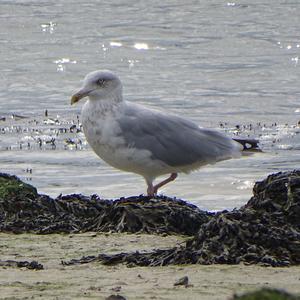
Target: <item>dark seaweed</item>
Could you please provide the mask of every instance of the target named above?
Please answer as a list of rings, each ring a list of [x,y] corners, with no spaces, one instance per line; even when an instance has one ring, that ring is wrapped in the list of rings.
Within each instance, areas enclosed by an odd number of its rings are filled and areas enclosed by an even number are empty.
[[[112,255],[102,254],[92,257],[84,257],[80,259],[76,259],[63,263],[66,265],[98,261],[108,265],[120,263],[125,263],[129,266],[157,266],[175,264],[237,264],[241,262],[248,264],[258,264],[277,267],[279,266],[300,265],[300,170],[269,175],[267,179],[256,183],[253,190],[255,194],[244,207],[228,212],[220,212],[212,216],[210,220],[202,225],[194,238],[186,242],[185,246],[177,247],[165,250],[157,250],[146,253],[121,253]]]
[[[253,189],[254,194],[247,204],[239,209],[220,212],[214,214],[202,211],[193,205],[181,200],[164,197],[151,198],[142,196],[123,198],[114,201],[100,199],[95,195],[88,197],[81,195],[60,196],[56,200],[44,195],[39,195],[34,187],[24,183],[15,177],[4,174],[0,175],[0,230],[14,232],[31,232],[42,233],[96,231],[115,232],[131,232],[158,233],[194,235],[185,245],[163,250],[159,249],[151,252],[120,253],[112,255],[102,254],[75,259],[62,263],[66,265],[98,261],[108,265],[120,263],[124,263],[130,266],[152,266],[176,264],[237,264],[241,262],[252,264],[259,264],[269,266],[280,266],[299,265],[300,261],[300,169],[295,171],[272,174],[262,181],[256,183]]]
[[[24,261],[6,260],[5,261],[1,260],[0,261],[0,266],[3,267],[22,268],[26,268],[32,270],[40,270],[44,269],[43,265],[39,263],[36,261],[30,261],[32,262]]]
[[[91,231],[104,232],[157,233],[174,234],[193,235],[199,230],[200,226],[211,218],[212,214],[207,212],[202,211],[193,205],[181,200],[165,197],[156,197],[151,199],[145,196],[137,196],[126,198],[122,198],[114,201],[100,199],[97,195],[87,196],[75,194],[63,196],[53,199],[45,195],[39,195],[33,186],[26,184],[16,177],[0,173],[0,231],[17,233],[32,232],[41,234],[58,233],[71,233]]]

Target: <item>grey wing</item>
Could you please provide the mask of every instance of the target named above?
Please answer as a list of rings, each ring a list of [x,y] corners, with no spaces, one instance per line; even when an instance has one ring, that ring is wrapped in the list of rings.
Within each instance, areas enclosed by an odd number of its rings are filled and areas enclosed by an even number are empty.
[[[146,149],[150,151],[154,159],[160,160],[172,167],[177,167],[191,165],[195,163],[203,164],[207,164],[230,158],[236,155],[240,152],[240,148],[237,143],[217,131],[199,128],[196,124],[174,115],[166,114],[134,105],[126,107],[123,115],[118,120],[123,138],[128,147],[135,147],[139,149]]]

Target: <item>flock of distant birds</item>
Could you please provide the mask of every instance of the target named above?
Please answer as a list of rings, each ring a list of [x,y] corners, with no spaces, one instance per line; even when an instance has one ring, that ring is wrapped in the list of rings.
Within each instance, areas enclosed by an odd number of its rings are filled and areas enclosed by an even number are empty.
[[[81,149],[85,144],[82,140],[82,138],[77,135],[82,132],[82,127],[79,120],[79,115],[76,116],[75,120],[63,120],[58,117],[52,118],[48,116],[48,110],[46,110],[43,117],[39,118],[32,118],[15,114],[13,114],[7,117],[0,117],[0,134],[6,134],[15,137],[9,145],[2,146],[2,150],[31,149],[37,148],[41,149],[50,148],[54,150],[62,143],[64,149],[71,149],[69,148]],[[58,137],[63,136],[63,139]]]
[[[33,118],[16,114],[12,114],[7,116],[0,116],[0,141],[2,140],[0,146],[0,150],[12,150],[49,149],[54,150],[58,148],[68,150],[82,150],[87,148],[87,144],[84,137],[79,115],[75,115],[72,119],[64,119],[58,116],[54,118],[49,116],[48,109],[44,113],[40,118]],[[282,127],[293,130],[299,127],[300,134],[300,121],[295,125],[291,125],[287,124],[281,125],[275,122],[270,124],[265,124],[260,122],[253,124],[237,124],[233,125],[227,122],[220,122],[218,125],[221,130],[228,133],[231,136],[238,137],[240,136],[261,139],[267,129],[269,135],[273,130],[273,138],[268,142],[272,146],[280,141],[277,135],[278,127]],[[1,135],[10,135],[12,138],[9,144],[3,142]]]

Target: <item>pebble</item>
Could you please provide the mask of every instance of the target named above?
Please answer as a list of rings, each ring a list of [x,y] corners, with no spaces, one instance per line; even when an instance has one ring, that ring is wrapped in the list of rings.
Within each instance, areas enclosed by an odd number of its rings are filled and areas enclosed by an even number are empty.
[[[178,286],[182,285],[184,286],[188,286],[189,282],[189,280],[188,276],[185,276],[177,280],[174,284],[174,286]]]
[[[111,295],[108,297],[104,299],[106,300],[126,300],[126,298],[120,295]]]

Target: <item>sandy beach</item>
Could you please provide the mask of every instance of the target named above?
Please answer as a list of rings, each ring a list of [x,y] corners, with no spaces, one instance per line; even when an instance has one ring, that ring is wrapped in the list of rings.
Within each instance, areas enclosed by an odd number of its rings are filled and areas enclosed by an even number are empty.
[[[0,255],[2,260],[31,261],[35,260],[44,265],[44,270],[39,271],[6,267],[0,267],[0,281],[1,299],[34,299],[38,298],[47,299],[104,299],[110,295],[115,294],[121,295],[128,299],[228,299],[234,294],[256,289],[263,286],[281,288],[293,293],[300,293],[300,267],[274,268],[270,267],[238,265],[195,265],[156,267],[136,267],[130,268],[124,265],[107,266],[97,263],[69,266],[63,266],[60,261],[101,253],[116,253],[124,251],[149,250],[157,248],[167,248],[184,242],[186,238],[178,236],[169,236],[137,234],[101,234],[97,233],[40,235],[28,234],[21,234],[17,235],[1,233]],[[174,283],[183,276],[189,276],[190,287],[178,286],[174,287]]]

